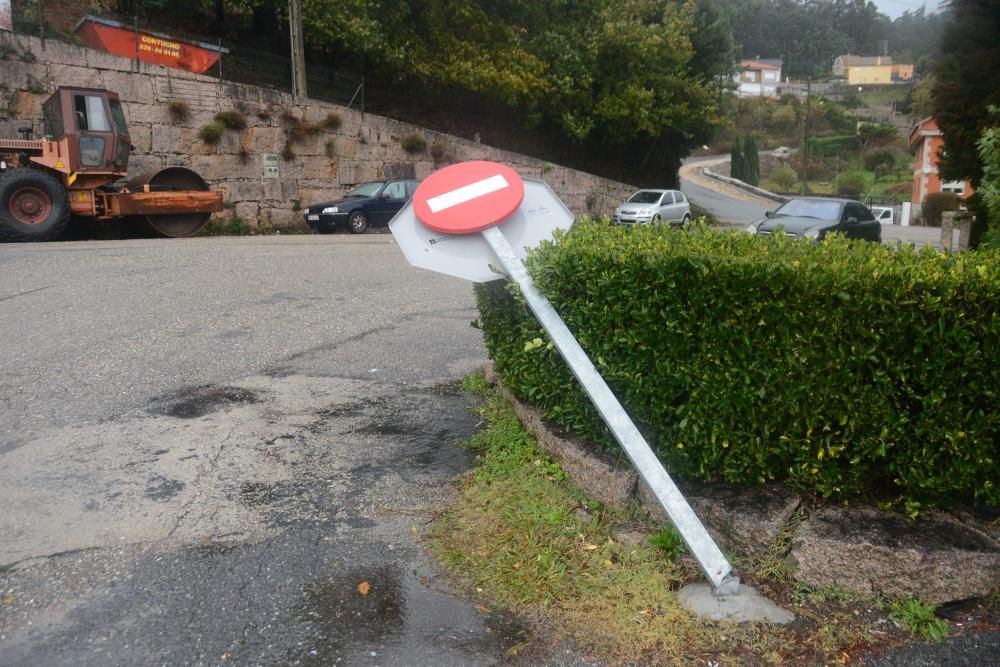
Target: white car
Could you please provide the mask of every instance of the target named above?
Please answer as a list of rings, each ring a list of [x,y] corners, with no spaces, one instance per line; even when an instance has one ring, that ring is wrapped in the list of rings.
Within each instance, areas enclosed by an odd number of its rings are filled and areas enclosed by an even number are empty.
[[[614,211],[614,222],[621,224],[640,224],[666,222],[677,225],[682,225],[691,221],[690,203],[682,192],[674,190],[644,189],[636,192]]]

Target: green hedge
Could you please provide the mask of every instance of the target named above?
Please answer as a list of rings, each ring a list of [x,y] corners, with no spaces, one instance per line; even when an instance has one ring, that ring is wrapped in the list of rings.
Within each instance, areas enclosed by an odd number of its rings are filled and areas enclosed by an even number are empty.
[[[834,136],[811,138],[808,143],[810,156],[834,157],[838,152],[846,154],[857,150],[857,138],[853,135],[838,135]]]
[[[958,499],[1000,505],[1000,251],[947,254],[831,239],[821,244],[699,228],[684,233],[658,227],[626,228],[583,222],[556,243],[546,243],[528,259],[532,275],[603,374],[669,470],[678,476],[757,484],[780,479],[830,498],[870,491],[915,507]],[[487,348],[505,385],[543,409],[550,418],[608,448],[618,447],[513,287],[500,281],[478,286],[476,291]]]

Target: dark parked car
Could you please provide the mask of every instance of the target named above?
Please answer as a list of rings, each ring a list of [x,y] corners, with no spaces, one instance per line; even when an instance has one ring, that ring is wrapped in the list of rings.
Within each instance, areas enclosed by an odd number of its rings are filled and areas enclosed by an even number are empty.
[[[306,222],[312,229],[321,233],[332,233],[338,226],[345,227],[351,232],[357,234],[365,232],[371,225],[386,225],[412,196],[420,182],[415,180],[388,180],[363,183],[351,191],[343,198],[335,201],[310,205],[304,212]]]
[[[876,242],[881,242],[881,226],[869,209],[859,202],[847,199],[825,198],[794,198],[776,210],[767,212],[766,217],[756,221],[747,227],[746,231],[758,234],[771,234],[780,229],[788,236],[819,240],[829,233],[837,232],[842,233],[848,238],[868,240]]]

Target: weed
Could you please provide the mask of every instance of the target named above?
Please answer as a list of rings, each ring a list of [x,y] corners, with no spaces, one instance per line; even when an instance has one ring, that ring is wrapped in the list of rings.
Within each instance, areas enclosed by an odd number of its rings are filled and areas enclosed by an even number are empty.
[[[180,100],[172,100],[167,106],[169,113],[174,122],[182,122],[188,119],[190,115],[190,106],[186,101]]]
[[[593,212],[596,206],[597,202],[597,196],[591,193],[587,195],[585,201],[586,207],[588,212]]]
[[[237,131],[245,129],[247,126],[246,118],[244,114],[238,111],[225,111],[215,114],[214,120],[222,124],[226,129],[237,130]]]
[[[292,145],[291,142],[287,142],[282,149],[280,155],[284,161],[289,162],[296,158],[296,154]]]
[[[33,75],[29,73],[27,76],[27,91],[34,94],[43,94],[47,92],[47,83],[44,81],[37,78]]]
[[[791,515],[779,532],[774,541],[766,550],[751,557],[747,563],[747,569],[753,572],[760,578],[780,583],[786,583],[792,580],[792,569],[788,562],[787,557],[792,545],[792,541],[799,527],[805,519],[805,511],[801,508]]]
[[[338,113],[331,112],[317,124],[321,127],[321,129],[329,131],[334,131],[342,125],[342,119]]]
[[[401,138],[400,144],[404,151],[411,154],[415,154],[420,153],[426,150],[427,144],[426,139],[417,132],[413,132]]]
[[[542,171],[543,174],[549,173],[551,171],[555,168],[554,164],[550,162],[546,162],[543,166]]]
[[[250,223],[239,216],[235,212],[231,212],[229,217],[221,218],[211,218],[205,226],[198,233],[199,236],[241,236],[250,235],[261,233],[261,229],[257,226]]]
[[[268,121],[271,119],[272,115],[270,111],[266,109],[262,109],[256,112],[257,118],[262,121]]]
[[[238,153],[238,159],[242,165],[247,165],[250,160],[250,155],[249,151],[245,148],[241,148]]]
[[[33,52],[27,49],[25,49],[21,52],[20,57],[21,61],[27,63],[34,63],[37,59]]]
[[[667,559],[671,561],[677,560],[686,550],[686,548],[682,538],[673,526],[668,525],[659,531],[647,537],[648,542],[662,551]]]
[[[223,124],[217,121],[213,121],[199,128],[198,136],[205,144],[212,145],[217,145],[220,141],[225,130]]]
[[[890,614],[890,619],[897,623],[914,636],[928,641],[937,642],[943,641],[950,633],[948,623],[935,615],[935,608],[917,599],[908,599],[897,602]]]
[[[0,59],[4,60],[9,58],[17,54],[17,49],[8,45],[4,44],[0,44]]]
[[[430,152],[432,158],[435,163],[439,163],[445,160],[448,156],[447,143],[440,141],[435,141],[431,146]]]

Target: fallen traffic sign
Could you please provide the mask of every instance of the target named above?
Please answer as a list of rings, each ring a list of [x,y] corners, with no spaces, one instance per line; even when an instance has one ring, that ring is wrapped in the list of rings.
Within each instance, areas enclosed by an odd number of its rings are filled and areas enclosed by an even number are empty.
[[[731,566],[584,351],[546,298],[538,292],[522,261],[526,236],[539,233],[523,206],[533,203],[526,196],[532,190],[540,197],[552,192],[543,184],[529,185],[512,169],[495,163],[479,161],[452,165],[432,174],[417,188],[412,201],[390,222],[390,228],[406,257],[413,265],[474,280],[495,261],[520,288],[523,297],[584,389],[621,446],[654,494],[707,577],[716,596],[732,596],[740,590],[739,580]],[[515,227],[509,227],[512,223],[521,225],[517,245],[513,245]]]
[[[496,259],[488,242],[479,234],[448,234],[433,230],[418,220],[414,207],[415,200],[406,204],[388,225],[407,259],[414,266],[477,282],[486,282],[502,278],[502,274],[493,269]],[[573,215],[543,180],[522,179],[523,198],[519,207],[502,221],[504,234],[520,259],[526,257],[526,248],[536,247],[541,241],[550,239],[556,229],[568,230],[573,222]]]

